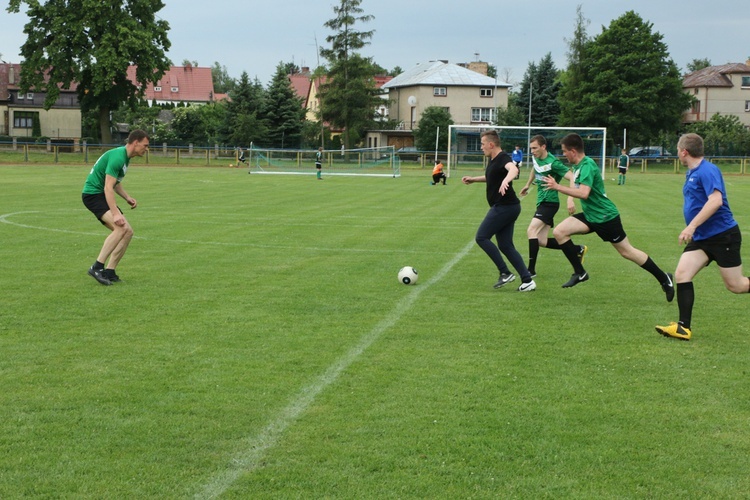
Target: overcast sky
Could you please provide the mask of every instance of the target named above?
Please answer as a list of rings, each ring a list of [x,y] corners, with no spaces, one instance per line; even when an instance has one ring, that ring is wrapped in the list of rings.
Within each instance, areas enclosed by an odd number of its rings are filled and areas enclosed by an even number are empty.
[[[714,65],[746,61],[750,56],[750,9],[746,0],[589,0],[536,0],[532,2],[517,0],[363,0],[360,7],[375,20],[355,27],[360,30],[375,30],[371,43],[360,52],[389,70],[398,65],[405,70],[420,62],[441,59],[454,63],[482,60],[497,65],[500,77],[509,74],[510,83],[520,82],[530,62],[537,62],[549,52],[559,70],[566,67],[567,40],[573,36],[577,5],[582,5],[584,16],[591,21],[587,29],[589,36],[595,36],[614,19],[631,9],[653,25],[653,30],[662,34],[671,56],[682,71],[693,58],[708,58]],[[300,66],[317,67],[316,45],[327,46],[326,37],[332,33],[322,25],[334,16],[335,0],[165,0],[166,6],[157,15],[170,23],[169,37],[172,45],[167,55],[176,66],[186,59],[198,62],[200,66],[212,66],[215,61],[226,67],[230,76],[236,78],[244,71],[267,86],[279,62],[293,61]],[[26,39],[23,33],[26,15],[7,13],[5,0],[0,13],[0,53],[5,62],[20,62],[20,47]]]

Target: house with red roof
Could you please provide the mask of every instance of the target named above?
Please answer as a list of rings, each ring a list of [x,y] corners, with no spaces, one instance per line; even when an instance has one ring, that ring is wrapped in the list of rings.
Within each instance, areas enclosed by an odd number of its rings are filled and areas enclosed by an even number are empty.
[[[226,94],[215,94],[212,75],[210,67],[187,66],[172,66],[165,73],[159,81],[147,85],[144,90],[144,98],[151,104],[187,104],[200,105],[229,98]],[[127,73],[128,79],[135,83],[136,80],[136,66],[129,66]]]

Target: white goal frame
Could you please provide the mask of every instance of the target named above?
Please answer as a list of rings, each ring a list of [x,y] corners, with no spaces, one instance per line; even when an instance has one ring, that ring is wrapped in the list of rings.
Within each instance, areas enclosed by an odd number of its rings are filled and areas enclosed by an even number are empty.
[[[530,155],[529,146],[532,130],[535,134],[546,131],[567,131],[576,133],[590,131],[601,132],[602,136],[602,144],[600,161],[602,178],[606,177],[606,159],[607,131],[606,127],[563,127],[527,126],[509,126],[487,125],[450,125],[448,137],[448,153],[446,169],[446,175],[450,177],[451,169],[454,159],[458,152],[454,151],[455,145],[452,144],[454,133],[454,129],[483,131],[488,130],[527,130],[527,141],[524,153],[525,161],[530,161]],[[512,146],[505,144],[503,149],[510,154]]]
[[[327,150],[322,150],[322,175],[327,176],[341,176],[400,177],[400,161],[395,152],[395,146],[381,146],[377,147],[349,149]],[[247,151],[248,173],[255,174],[308,175],[316,175],[315,165],[317,149],[286,149],[260,148],[252,146]]]

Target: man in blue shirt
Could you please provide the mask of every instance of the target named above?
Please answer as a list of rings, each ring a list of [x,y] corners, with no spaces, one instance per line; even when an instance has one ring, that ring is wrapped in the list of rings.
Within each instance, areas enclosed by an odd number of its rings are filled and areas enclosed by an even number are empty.
[[[522,165],[523,157],[523,152],[520,146],[516,145],[514,150],[511,156],[512,160],[515,164],[518,169],[519,173],[516,177],[517,180],[520,176],[520,170]]]
[[[691,321],[695,295],[692,280],[701,270],[715,260],[726,288],[733,293],[750,293],[750,278],[743,275],[740,252],[741,244],[741,233],[729,207],[723,177],[717,166],[705,160],[703,139],[699,135],[690,133],[682,136],[678,141],[677,150],[679,161],[688,168],[683,189],[684,203],[683,210],[686,226],[679,235],[679,243],[686,245],[675,272],[676,292],[679,311],[679,321],[666,326],[656,326],[657,332],[666,336],[683,340],[691,339]]]

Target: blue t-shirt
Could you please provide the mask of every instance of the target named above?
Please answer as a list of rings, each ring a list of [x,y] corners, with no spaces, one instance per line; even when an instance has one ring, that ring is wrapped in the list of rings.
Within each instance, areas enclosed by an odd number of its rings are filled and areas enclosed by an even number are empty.
[[[705,205],[709,196],[715,191],[719,191],[722,196],[722,205],[713,215],[696,229],[692,239],[696,241],[704,240],[737,226],[737,224],[729,207],[726,195],[725,185],[721,172],[717,166],[703,159],[697,167],[687,172],[685,184],[683,188],[684,202],[683,211],[686,224],[689,224]]]
[[[511,156],[513,161],[516,162],[521,162],[523,159],[523,151],[520,149],[514,149]]]

